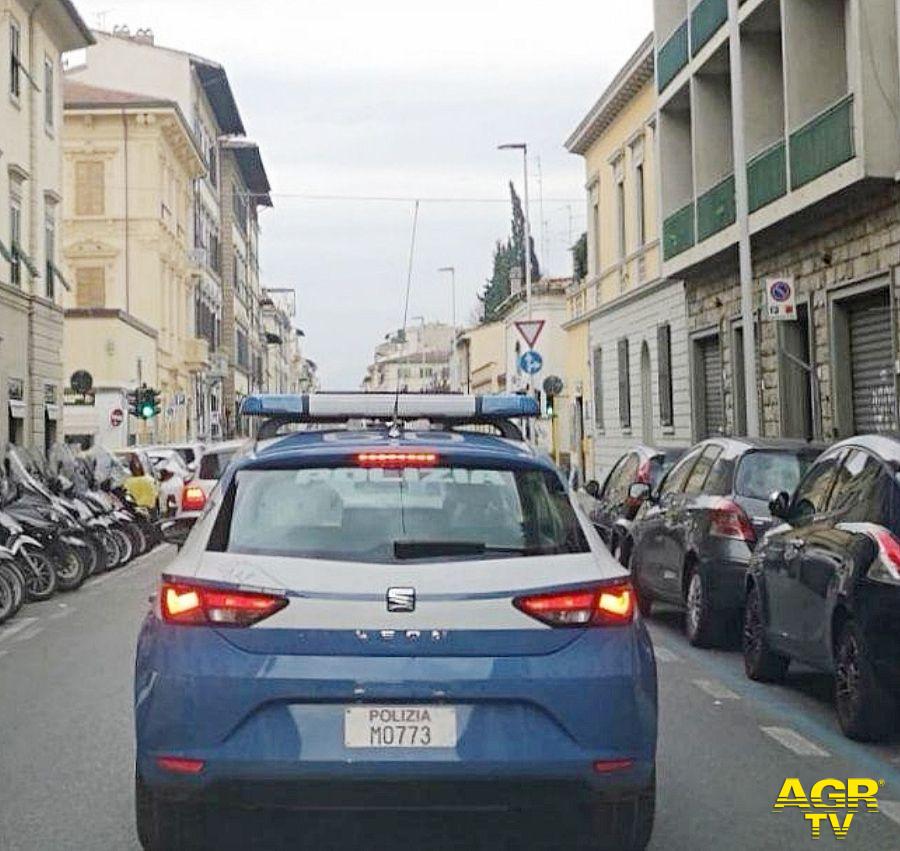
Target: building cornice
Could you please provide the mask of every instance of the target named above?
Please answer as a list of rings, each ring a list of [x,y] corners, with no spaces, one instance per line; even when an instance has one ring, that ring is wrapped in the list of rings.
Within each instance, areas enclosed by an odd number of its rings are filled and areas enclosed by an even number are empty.
[[[622,111],[637,95],[646,84],[653,80],[655,71],[654,37],[652,32],[615,77],[610,85],[566,141],[565,146],[569,152],[584,155],[590,146],[610,125]]]

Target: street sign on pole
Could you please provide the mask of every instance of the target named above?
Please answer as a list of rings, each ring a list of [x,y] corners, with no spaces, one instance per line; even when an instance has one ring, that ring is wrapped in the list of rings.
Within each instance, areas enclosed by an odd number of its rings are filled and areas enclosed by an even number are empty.
[[[542,331],[545,324],[545,320],[528,320],[526,321],[518,321],[514,322],[515,327],[530,348],[533,349]]]
[[[795,283],[793,277],[766,278],[767,312],[769,319],[776,320],[797,320]]]
[[[520,370],[528,375],[534,375],[540,372],[543,366],[543,358],[537,351],[529,350],[522,354],[519,361]]]

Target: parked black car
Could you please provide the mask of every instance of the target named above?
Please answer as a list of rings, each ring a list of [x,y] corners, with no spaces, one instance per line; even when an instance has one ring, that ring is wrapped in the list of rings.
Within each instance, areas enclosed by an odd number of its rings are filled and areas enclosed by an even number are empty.
[[[630,554],[624,545],[630,540],[629,529],[644,499],[632,497],[629,492],[632,484],[641,483],[649,485],[651,490],[656,488],[664,475],[686,451],[687,447],[660,449],[639,445],[623,455],[613,466],[601,487],[597,481],[588,482],[584,489],[593,499],[588,511],[590,518],[610,552],[625,565]]]
[[[785,522],[769,533],[756,552],[749,572],[743,641],[746,673],[755,680],[778,680],[784,676],[792,658],[835,675],[835,703],[841,727],[849,737],[862,740],[882,740],[893,728],[900,689],[900,483],[900,436],[855,437],[835,445],[809,469],[792,497],[783,491],[772,498],[771,511]]]
[[[690,643],[703,647],[715,643],[729,622],[736,624],[744,603],[745,577],[753,549],[764,532],[775,522],[770,513],[768,496],[776,491],[793,489],[823,448],[797,441],[732,438],[715,438],[696,445],[663,479],[657,492],[650,494],[647,484],[631,485],[632,498],[647,498],[632,526],[629,561],[642,610],[648,613],[655,599],[686,607],[685,630]]]

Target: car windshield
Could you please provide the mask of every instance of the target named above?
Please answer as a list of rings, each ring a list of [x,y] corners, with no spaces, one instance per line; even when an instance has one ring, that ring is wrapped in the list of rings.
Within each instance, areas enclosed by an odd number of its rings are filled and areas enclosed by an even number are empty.
[[[815,459],[816,453],[777,451],[756,451],[745,454],[738,467],[735,488],[737,495],[753,499],[766,500],[775,492],[784,491],[792,493],[803,475]]]
[[[236,450],[218,450],[220,451],[208,452],[202,456],[199,468],[198,478],[202,480],[214,480],[218,481],[222,476],[228,465],[236,453]]]
[[[286,555],[335,560],[388,562],[418,558],[484,558],[488,555],[547,555],[588,551],[588,545],[562,484],[554,474],[538,470],[497,470],[456,467],[388,469],[338,468],[238,471],[225,504],[233,503],[230,515],[226,507],[218,520],[228,526],[222,549],[232,552]]]

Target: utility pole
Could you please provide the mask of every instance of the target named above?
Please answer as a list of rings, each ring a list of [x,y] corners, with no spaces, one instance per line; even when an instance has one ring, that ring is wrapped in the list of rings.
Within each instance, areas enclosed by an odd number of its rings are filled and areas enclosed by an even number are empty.
[[[759,436],[760,428],[756,355],[756,330],[754,322],[754,286],[749,223],[749,201],[746,165],[747,161],[744,128],[744,105],[739,10],[739,0],[728,0],[728,23],[729,27],[733,142],[736,212],[739,242],[739,262],[741,293],[741,313],[744,344],[745,407],[748,437]]]

